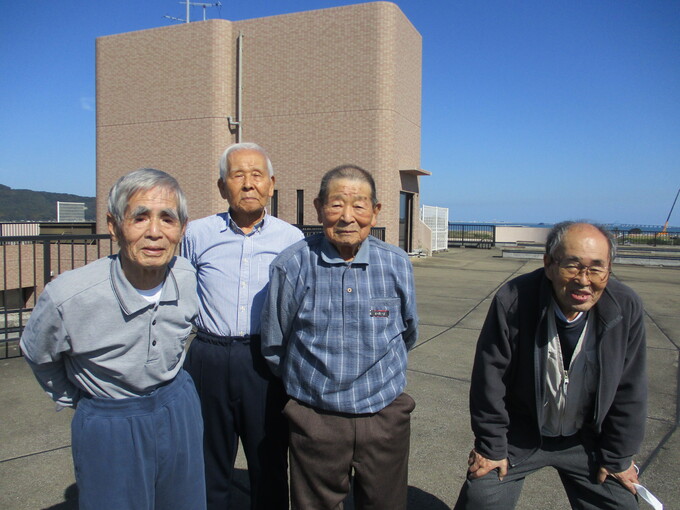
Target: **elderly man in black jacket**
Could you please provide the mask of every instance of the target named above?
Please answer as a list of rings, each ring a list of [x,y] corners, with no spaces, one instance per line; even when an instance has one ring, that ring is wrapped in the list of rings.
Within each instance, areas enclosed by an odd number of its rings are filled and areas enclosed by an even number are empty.
[[[641,300],[630,288],[610,278],[611,263],[615,255],[615,245],[609,233],[600,226],[586,223],[563,222],[554,226],[548,236],[543,268],[512,280],[502,287],[494,298],[478,341],[472,376],[470,395],[471,421],[476,443],[468,458],[468,476],[459,496],[455,509],[511,509],[515,507],[526,476],[547,465],[557,469],[573,508],[594,509],[606,508],[627,509],[638,508],[633,484],[638,482],[633,457],[638,451],[643,438],[646,413],[645,333]]]

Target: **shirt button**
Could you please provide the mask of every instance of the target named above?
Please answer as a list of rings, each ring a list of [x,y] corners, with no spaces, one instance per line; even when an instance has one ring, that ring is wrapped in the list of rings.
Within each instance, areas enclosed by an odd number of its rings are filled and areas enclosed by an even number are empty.
[[[155,319],[152,321],[152,325],[156,325],[157,321]]]
[[[157,343],[156,340],[153,340],[152,342],[152,346],[156,346]]]
[[[347,292],[350,293],[354,290],[351,288],[347,288]]]

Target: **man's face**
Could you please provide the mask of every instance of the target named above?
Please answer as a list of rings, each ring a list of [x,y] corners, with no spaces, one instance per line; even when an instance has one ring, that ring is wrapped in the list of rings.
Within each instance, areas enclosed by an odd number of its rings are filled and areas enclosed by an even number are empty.
[[[610,270],[609,243],[605,236],[593,226],[584,224],[575,224],[568,229],[563,238],[562,244],[555,254],[554,259],[547,255],[544,258],[545,273],[552,283],[554,297],[566,317],[572,321],[579,313],[590,310],[600,298],[607,284]],[[597,276],[598,269],[605,269]],[[578,270],[574,275],[568,274]],[[590,272],[584,268],[589,266]]]
[[[274,193],[274,177],[269,176],[266,159],[264,155],[257,151],[248,149],[243,149],[230,154],[228,162],[229,171],[226,177],[226,181],[219,179],[218,184],[222,197],[228,201],[230,206],[232,215],[236,217],[247,217],[262,216],[268,200]]]
[[[177,200],[173,191],[158,187],[149,190],[140,191],[132,195],[127,205],[122,225],[117,226],[112,216],[107,216],[109,232],[119,242],[122,267],[128,279],[137,288],[152,288],[145,285],[158,285],[164,277],[166,268],[174,255],[186,227],[180,223],[177,207]]]
[[[333,180],[329,183],[328,196],[324,205],[318,198],[313,201],[318,214],[318,219],[322,223],[325,235],[336,248],[344,260],[352,260],[361,244],[368,237],[371,228],[376,225],[381,204],[373,206],[372,202],[371,187],[367,182],[343,178]]]

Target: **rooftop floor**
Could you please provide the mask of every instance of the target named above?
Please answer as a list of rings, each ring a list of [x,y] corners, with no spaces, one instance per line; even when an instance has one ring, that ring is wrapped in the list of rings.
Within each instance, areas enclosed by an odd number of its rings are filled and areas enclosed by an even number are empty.
[[[492,297],[500,285],[514,277],[540,267],[541,261],[502,258],[500,250],[454,249],[428,258],[414,259],[420,325],[419,341],[410,354],[407,390],[418,404],[413,414],[409,480],[409,510],[443,510],[452,508],[465,475],[467,455],[472,445],[468,411],[468,396],[471,366],[476,341]],[[0,508],[7,510],[34,509],[68,510],[78,508],[70,451],[70,429],[71,411],[54,412],[54,406],[42,392],[22,359],[0,359],[0,408],[2,412],[0,431]],[[680,507],[680,484],[676,481],[680,468],[680,434],[677,429],[679,414],[678,408],[680,325],[680,269],[615,264],[613,274],[638,292],[645,303],[650,387],[646,437],[637,461],[641,468],[641,482],[669,508]],[[548,467],[527,479],[518,507],[522,510],[568,509],[569,505],[556,473]],[[244,458],[239,457],[235,508],[247,508],[247,481]],[[642,501],[641,508],[650,507]]]

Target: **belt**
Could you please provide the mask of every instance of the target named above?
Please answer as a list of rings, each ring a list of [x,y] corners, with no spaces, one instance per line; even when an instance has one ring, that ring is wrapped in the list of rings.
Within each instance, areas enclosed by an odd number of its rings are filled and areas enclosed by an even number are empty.
[[[208,343],[220,345],[229,345],[234,342],[247,343],[260,340],[260,335],[232,336],[225,336],[215,335],[206,331],[198,330],[196,335],[196,339]]]

